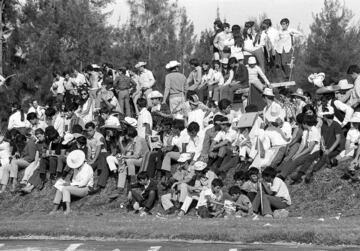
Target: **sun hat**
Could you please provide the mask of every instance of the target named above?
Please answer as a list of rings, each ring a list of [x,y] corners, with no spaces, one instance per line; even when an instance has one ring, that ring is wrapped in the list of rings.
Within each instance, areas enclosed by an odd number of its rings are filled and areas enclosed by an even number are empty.
[[[360,123],[360,112],[354,112],[350,120],[351,123]]]
[[[167,64],[166,64],[165,68],[168,69],[170,69],[180,65],[180,63],[178,61],[174,60],[172,61],[171,61]]]
[[[149,94],[147,98],[149,99],[162,98],[163,98],[163,94],[156,90],[154,91],[153,91],[150,93]]]
[[[328,105],[326,108],[329,110],[325,112],[321,109],[321,110],[318,115],[321,117],[325,116],[326,115],[334,115],[334,109],[333,107]]]
[[[347,79],[343,79],[339,81],[337,86],[338,86],[340,90],[348,90],[353,88],[354,86],[353,84],[349,84],[349,83]]]
[[[254,65],[258,62],[256,62],[256,58],[254,56],[250,56],[252,57],[249,57],[248,62],[249,65]]]
[[[325,74],[323,73],[314,73],[308,76],[308,80],[309,82],[314,84],[315,86],[321,88],[319,87],[324,87],[324,86],[323,82],[325,78]]]
[[[272,89],[268,88],[265,88],[263,91],[263,95],[268,96],[270,96],[274,97],[275,96]]]
[[[139,62],[135,65],[135,68],[139,68],[146,65],[148,63],[144,62],[141,61]]]
[[[220,61],[221,64],[228,64],[229,60],[228,58],[222,58]]]
[[[293,93],[290,95],[302,98],[305,100],[307,99],[304,95],[304,93],[302,89],[300,88],[298,88],[295,93]]]
[[[85,161],[85,154],[83,151],[79,150],[75,150],[71,152],[70,152],[66,160],[67,166],[73,169],[79,168]]]
[[[137,120],[135,118],[129,117],[125,117],[124,119],[125,123],[127,123],[129,125],[133,127],[137,127]]]
[[[207,167],[207,163],[206,163],[202,161],[196,161],[194,164],[194,170],[197,171],[202,171]]]
[[[75,139],[74,135],[69,133],[65,133],[63,143],[62,141],[62,145],[66,145],[70,142]]]
[[[339,91],[339,87],[338,86],[330,85],[332,86],[328,86],[320,87],[320,88],[316,90],[316,94],[322,94],[333,93],[337,91],[338,89]]]

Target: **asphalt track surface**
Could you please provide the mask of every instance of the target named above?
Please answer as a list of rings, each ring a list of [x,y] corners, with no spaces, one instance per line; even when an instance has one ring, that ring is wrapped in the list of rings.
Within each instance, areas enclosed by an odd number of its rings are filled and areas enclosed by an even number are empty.
[[[187,250],[204,251],[252,251],[273,250],[277,251],[294,250],[307,250],[311,251],[330,250],[344,250],[351,251],[360,250],[360,247],[347,247],[343,246],[337,247],[326,247],[306,245],[290,244],[283,244],[279,245],[273,244],[256,244],[244,245],[240,244],[218,243],[176,242],[178,241],[138,241],[134,240],[108,241],[77,241],[73,240],[69,241],[63,240],[0,240],[0,251],[8,250],[15,251],[86,251],[91,250],[108,251],[183,251]]]

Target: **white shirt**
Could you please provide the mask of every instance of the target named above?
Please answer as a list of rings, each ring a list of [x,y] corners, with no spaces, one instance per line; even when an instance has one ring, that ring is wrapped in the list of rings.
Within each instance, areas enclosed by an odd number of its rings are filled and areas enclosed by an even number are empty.
[[[281,129],[284,133],[286,136],[286,137],[291,139],[292,137],[292,127],[290,123],[285,121],[283,124],[283,127],[282,125]]]
[[[186,152],[191,153],[195,153],[193,160],[196,161],[199,157],[201,153],[202,148],[205,135],[205,132],[203,131],[199,131],[196,137],[192,138],[186,133],[186,135],[184,135],[184,143],[186,143]]]
[[[315,142],[315,143],[314,147],[310,153],[311,154],[312,154],[320,150],[321,138],[321,132],[319,128],[315,126],[313,126],[309,129],[311,130],[305,130],[303,131],[302,140],[302,144],[306,144],[308,147],[311,142]]]
[[[236,141],[238,134],[236,131],[231,128],[226,132],[224,131],[219,131],[214,138],[215,143],[216,142],[227,141],[231,143],[232,144]]]
[[[51,88],[54,94],[63,94],[65,92],[64,83],[64,78],[62,77],[60,77],[59,80],[54,81]]]
[[[202,109],[198,108],[194,110],[191,110],[188,114],[188,124],[192,123],[190,122],[196,122],[199,126],[201,131],[202,130],[204,129],[204,122],[205,114],[206,114]]]
[[[146,137],[146,129],[145,124],[149,124],[150,128],[150,130],[152,130],[153,122],[151,114],[146,108],[142,108],[142,109],[139,113],[138,119],[137,122],[137,128],[138,136],[144,138]]]
[[[263,111],[263,115],[265,122],[266,120],[270,121],[274,117],[278,117],[285,121],[286,112],[281,106],[281,105],[274,101],[273,101],[269,107],[266,106]]]
[[[202,206],[207,206],[207,202],[208,202],[207,198],[211,198],[210,199],[215,201],[219,201],[221,200],[223,196],[222,192],[221,192],[217,195],[216,195],[213,193],[211,188],[207,188],[209,189],[203,190],[201,191],[199,197],[198,204],[197,202],[196,208],[198,208]]]
[[[354,149],[356,148],[356,144],[359,142],[360,138],[360,133],[358,129],[352,127],[348,132],[346,138],[346,140],[350,142],[350,149]]]
[[[213,83],[211,84],[219,84],[217,85],[222,86],[224,83],[224,79],[221,71],[218,71],[214,70],[213,77]]]
[[[282,130],[279,128],[269,128],[265,130],[264,136],[268,138],[270,141],[272,147],[280,146],[284,146],[288,144],[289,142],[284,139],[281,135],[279,131],[280,130]]]
[[[0,162],[2,166],[8,165],[9,163],[9,158],[11,155],[11,147],[9,142],[3,141],[4,142],[0,143]]]
[[[87,80],[86,82],[86,77],[81,73],[77,73],[76,77],[72,79],[73,83],[75,83],[78,87],[82,85],[86,84]]]
[[[105,126],[120,126],[120,124],[119,119],[115,116],[111,114],[105,122]]]
[[[291,200],[290,195],[288,189],[286,185],[280,178],[276,177],[275,177],[272,183],[270,188],[271,190],[272,191],[276,193],[275,196],[278,197],[283,198],[289,206],[290,204],[291,206]]]
[[[8,126],[8,130],[10,130],[14,128],[19,128],[26,127],[27,125],[26,114],[24,114],[24,119],[25,120],[21,121],[21,113],[20,111],[16,111],[16,112],[12,114],[9,118]]]
[[[335,115],[333,120],[337,122],[343,127],[348,123],[351,118],[354,111],[349,105],[345,104],[342,102],[338,100],[335,100],[334,103],[335,107],[339,110],[343,111],[345,114],[345,116],[342,122],[341,123]],[[331,104],[331,101],[329,101],[328,106],[332,105]]]
[[[284,52],[287,53],[291,50],[292,46],[292,36],[300,36],[303,34],[295,29],[289,28],[286,30],[280,30],[278,33],[278,38],[275,43],[275,51],[281,54]]]
[[[346,103],[351,106],[352,106],[358,102],[360,101],[360,75],[359,75],[354,82],[354,87],[351,91],[351,93],[349,101]]]
[[[54,123],[54,127],[58,132],[61,138],[62,137],[63,137],[65,133],[65,121],[66,121],[65,117],[61,116],[60,112],[59,114],[55,115],[56,117]]]
[[[279,36],[279,34],[278,30],[272,27],[270,27],[266,30],[262,31],[260,40],[260,44],[263,46],[267,45],[266,44],[265,40],[268,38],[273,48],[275,45],[275,43]]]
[[[155,79],[152,72],[150,70],[144,69],[145,70],[141,73],[140,73],[138,81],[139,81],[140,88],[150,88],[154,85],[155,81]]]
[[[209,85],[212,85],[214,77],[214,70],[211,68],[210,68],[207,73],[202,75],[202,83]]]
[[[93,182],[93,170],[91,166],[89,164],[85,163],[83,166],[74,170],[74,173],[72,181],[70,185],[72,186],[87,187],[92,187],[94,183]]]

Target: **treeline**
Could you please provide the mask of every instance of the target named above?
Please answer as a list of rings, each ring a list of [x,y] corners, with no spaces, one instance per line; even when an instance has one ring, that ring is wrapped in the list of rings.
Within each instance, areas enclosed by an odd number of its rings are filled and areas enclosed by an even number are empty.
[[[157,88],[162,90],[165,72],[164,65],[170,60],[176,59],[182,63],[182,70],[187,74],[189,70],[187,64],[191,57],[196,57],[202,60],[211,60],[212,55],[210,45],[213,33],[211,29],[202,32],[199,38],[195,37],[193,24],[188,18],[185,9],[179,7],[177,3],[169,0],[128,0],[131,14],[128,21],[120,27],[109,26],[107,19],[110,14],[103,11],[112,0],[29,0],[23,2],[15,0],[2,0],[2,26],[3,30],[2,49],[2,64],[4,76],[16,74],[5,86],[0,87],[0,116],[4,119],[7,115],[7,105],[14,101],[25,103],[31,96],[45,101],[49,93],[49,88],[52,82],[52,72],[57,71],[64,72],[74,67],[78,69],[84,68],[87,64],[109,62],[117,66],[128,64],[134,65],[139,60],[147,61],[157,80]],[[306,78],[310,73],[322,71],[327,73],[329,83],[344,77],[347,65],[359,62],[360,43],[358,43],[360,36],[358,26],[349,24],[353,21],[353,13],[337,0],[325,0],[323,10],[314,16],[314,21],[310,28],[310,34],[304,43],[296,43],[295,64],[295,79],[299,85],[306,89],[312,89]],[[267,15],[261,15],[258,22]]]

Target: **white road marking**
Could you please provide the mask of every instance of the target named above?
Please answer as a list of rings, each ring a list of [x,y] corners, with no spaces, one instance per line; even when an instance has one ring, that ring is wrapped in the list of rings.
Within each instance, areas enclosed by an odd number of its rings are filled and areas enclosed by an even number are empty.
[[[70,246],[66,249],[64,250],[67,251],[74,251],[79,247],[84,244],[82,243],[77,243],[73,244],[69,245]]]
[[[122,251],[119,249],[115,249],[112,251]]]
[[[234,248],[230,249],[228,250],[230,251],[238,251],[238,249]]]
[[[0,243],[0,248],[5,246],[5,244]]]
[[[151,246],[149,250],[147,251],[156,251],[160,250],[162,246]]]

